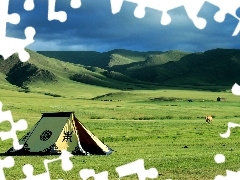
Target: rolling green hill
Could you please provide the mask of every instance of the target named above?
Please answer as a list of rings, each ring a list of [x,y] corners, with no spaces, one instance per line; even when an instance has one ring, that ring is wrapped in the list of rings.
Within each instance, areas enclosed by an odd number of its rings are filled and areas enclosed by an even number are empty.
[[[64,87],[66,89],[74,86],[77,88],[82,88],[89,89],[89,86],[93,86],[98,87],[96,90],[100,88],[109,88],[118,90],[127,89],[138,89],[142,82],[138,80],[132,78],[118,72],[110,71],[96,67],[86,66],[71,63],[62,61],[52,58],[47,57],[35,52],[28,50],[30,54],[30,58],[28,62],[21,62],[16,53],[4,61],[1,57],[0,60],[0,78],[1,86],[12,86],[12,88],[28,91],[37,91],[44,92],[45,90],[50,91],[49,87],[56,88],[60,87],[60,89]],[[47,88],[43,88],[47,86]],[[54,90],[58,91],[57,89]]]
[[[240,50],[236,49],[215,49],[204,52],[191,53],[173,50],[164,52],[157,51],[145,52],[141,52],[118,49],[102,53],[90,51],[77,52],[75,51],[63,51],[35,52],[28,50],[31,58],[28,62],[22,63],[18,58],[17,54],[14,54],[5,61],[0,57],[0,80],[1,84],[0,88],[15,89],[22,89],[26,91],[32,91],[32,90],[44,92],[44,86],[52,86],[52,88],[60,86],[70,87],[73,86],[80,88],[85,87],[90,87],[107,88],[119,90],[146,89],[157,89],[165,87],[163,86],[181,88],[193,88],[211,90],[223,90],[232,85],[236,82],[240,83],[240,77],[238,72],[240,72]]]
[[[76,64],[80,64],[86,66],[98,67],[106,69],[107,68],[120,65],[125,65],[145,61],[146,57],[150,54],[161,54],[162,52],[155,51],[149,52],[143,52],[133,51],[121,49],[116,49],[111,51],[102,53],[94,51],[37,51],[37,54],[38,53],[51,58],[55,58],[63,61],[70,62]]]
[[[123,50],[118,49],[103,53],[91,52],[72,52],[68,51],[64,52],[39,52],[50,57],[54,57],[73,63],[78,59],[78,63],[92,67],[98,67],[110,71],[114,71],[130,78],[136,79],[148,83],[152,83],[160,85],[175,86],[193,86],[197,87],[201,86],[214,88],[214,86],[228,86],[240,81],[240,77],[238,73],[240,69],[240,50],[236,49],[215,49],[204,52],[198,52],[192,53],[173,50],[164,52],[157,51],[147,52],[142,52]]]
[[[140,69],[130,71],[126,70],[126,74],[138,79],[146,81],[161,83],[165,84],[192,85],[202,86],[205,85],[224,85],[228,86],[240,81],[239,71],[240,69],[240,50],[226,49],[215,49],[200,53],[194,53],[186,55],[182,57],[177,61],[170,61],[164,64],[148,67],[144,67]]]

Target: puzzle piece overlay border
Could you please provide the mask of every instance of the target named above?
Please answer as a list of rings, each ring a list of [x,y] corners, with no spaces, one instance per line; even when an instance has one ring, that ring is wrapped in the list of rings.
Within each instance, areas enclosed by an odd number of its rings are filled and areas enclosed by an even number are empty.
[[[13,121],[13,118],[10,110],[2,112],[2,102],[0,102],[0,123],[5,122],[3,121],[8,121],[11,125],[11,130],[7,132],[0,132],[0,137],[2,141],[9,139],[13,139],[13,145],[14,149],[18,150],[22,148],[23,146],[24,145],[20,145],[18,139],[16,132],[18,131],[22,131],[26,130],[28,126],[26,120],[22,119],[16,122]]]
[[[126,1],[137,4],[134,14],[137,18],[143,18],[145,15],[145,8],[150,8],[162,12],[161,23],[163,25],[167,25],[171,22],[171,18],[167,11],[183,6],[186,11],[188,16],[192,21],[197,28],[202,29],[206,27],[207,21],[203,18],[197,16],[199,12],[205,2],[208,2],[216,6],[220,9],[214,16],[215,21],[219,22],[223,22],[227,14],[231,15],[239,21],[232,35],[233,36],[237,36],[240,31],[240,17],[237,16],[236,12],[240,5],[240,0],[231,0],[230,2],[227,0],[199,0],[195,1],[183,0],[150,0],[146,1],[140,0],[110,0],[112,12],[114,14],[118,13],[121,9],[123,2]],[[0,17],[1,15],[0,24],[0,55],[2,55],[5,60],[9,57],[15,53],[18,53],[20,60],[23,62],[27,61],[30,57],[28,52],[25,51],[25,47],[33,43],[36,32],[33,27],[26,27],[25,32],[26,39],[21,39],[6,37],[6,23],[17,24],[20,22],[20,18],[19,14],[14,13],[9,15],[8,12],[9,0],[0,0]],[[48,0],[48,21],[57,20],[64,23],[67,19],[67,13],[63,11],[55,11],[56,0]],[[35,8],[34,0],[24,0],[24,9],[27,11],[31,11]],[[81,0],[70,0],[70,6],[75,9],[80,8],[81,6]]]
[[[214,180],[236,180],[240,179],[240,170],[236,172],[230,170],[226,170],[226,176],[221,175],[217,175]],[[240,124],[235,123],[231,122],[228,122],[227,129],[228,130],[224,133],[220,133],[220,136],[223,138],[229,138],[231,134],[231,128],[233,128],[240,127]],[[240,87],[236,82],[232,87],[232,89],[231,90],[233,95],[240,96]],[[222,154],[217,154],[214,158],[215,162],[218,163],[224,163],[225,161],[225,156]]]
[[[0,3],[0,43],[0,55],[2,55],[4,60],[5,60],[9,57],[15,53],[18,53],[19,59],[23,62],[24,62],[28,61],[30,57],[29,53],[25,50],[26,47],[34,42],[34,37],[36,33],[36,30],[32,27],[26,27],[24,33],[26,37],[26,39],[20,39],[6,36],[6,29],[7,23],[14,24],[14,25],[19,24],[19,23],[21,19],[19,15],[20,14],[15,13],[11,14],[8,14],[9,2],[9,0],[1,0]],[[48,0],[48,21],[57,20],[61,22],[65,22],[67,20],[67,16],[66,12],[62,11],[56,12],[55,9],[56,0]],[[24,6],[23,6],[26,11],[32,11],[35,7],[34,0],[25,0],[24,2]],[[81,0],[70,0],[70,6],[75,9],[80,8],[81,6]]]
[[[204,29],[207,23],[205,19],[197,16],[198,13],[205,2],[208,2],[220,8],[220,9],[214,16],[215,21],[220,22],[224,22],[226,14],[229,14],[236,18],[239,22],[232,36],[238,35],[240,28],[240,18],[235,14],[240,5],[240,1],[236,0],[232,0],[230,4],[228,0],[200,0],[196,1],[180,0],[157,1],[153,0],[144,1],[136,0],[125,0],[137,4],[137,8],[135,9],[134,14],[137,18],[143,18],[145,15],[145,8],[148,7],[162,12],[161,25],[167,25],[171,22],[171,18],[168,13],[168,11],[181,6],[185,8],[188,16],[197,28]],[[15,53],[18,53],[20,60],[24,62],[30,58],[29,54],[25,51],[25,47],[34,42],[33,39],[36,33],[35,29],[32,27],[25,27],[25,33],[26,39],[21,39],[6,37],[6,23],[17,24],[20,22],[20,15],[15,13],[9,15],[8,12],[9,0],[0,0],[0,17],[1,15],[0,24],[0,54],[6,59]],[[16,132],[27,129],[27,124],[25,120],[20,120],[15,123],[9,110],[4,112],[0,112],[0,123],[4,121],[9,121],[12,127],[12,129],[8,132],[0,132],[0,136],[2,140],[13,139],[13,147],[18,150],[23,146],[18,143]],[[142,180],[148,177],[153,178],[157,177],[157,170],[153,168],[145,170],[143,160],[139,160],[117,168],[115,169],[121,177],[132,174],[131,166],[138,169],[133,172],[138,174],[139,179]],[[72,156],[66,152],[62,152],[62,154],[59,158],[51,160],[45,160],[44,163],[47,172],[38,176],[50,178],[49,172],[47,164],[58,160],[62,160],[62,167],[65,171],[72,169],[72,162],[68,159]],[[48,21],[57,20],[64,23],[67,19],[67,14],[63,11],[56,12],[55,9],[56,0],[49,0]],[[7,157],[3,160],[0,160],[3,163],[0,163],[0,179],[5,179],[3,168],[10,168],[14,166],[14,159],[11,157]],[[97,174],[96,174],[94,170],[89,170],[85,169],[84,171],[79,171],[80,175],[87,174],[97,178],[103,177],[107,179],[107,171]],[[113,14],[118,13],[121,9],[122,4],[124,0],[110,0]],[[28,172],[33,172],[33,168],[29,163],[23,167],[23,171],[27,177],[26,179],[38,179],[37,176],[33,176]],[[24,8],[26,11],[30,11],[34,9],[34,0],[25,0],[24,4]],[[233,175],[240,177],[240,172],[227,171],[227,175],[225,178],[222,176],[218,176],[215,178],[224,179],[228,177],[234,177]],[[78,8],[82,5],[80,0],[71,0],[70,4],[72,8]],[[227,138],[230,134],[230,128],[240,126],[239,124],[229,123],[227,133],[221,135]],[[239,95],[240,91],[233,88],[232,91],[234,95]],[[0,108],[2,108],[2,104],[0,101]],[[235,87],[239,87],[235,83]],[[215,158],[216,163],[218,158]]]
[[[240,1],[238,0],[199,0],[195,1],[183,0],[144,0],[110,0],[111,4],[112,13],[114,14],[119,13],[122,7],[124,1],[125,1],[136,4],[138,5],[134,11],[134,16],[138,18],[143,18],[145,15],[145,9],[148,8],[156,10],[162,12],[162,16],[160,22],[162,25],[166,25],[170,24],[171,20],[171,18],[167,11],[169,11],[182,6],[184,7],[188,16],[192,21],[197,28],[200,29],[204,29],[207,24],[207,23],[206,19],[197,16],[202,7],[205,2],[207,2],[216,6],[219,7],[220,10],[216,13],[214,17],[215,21],[220,23],[224,21],[227,14],[231,15],[239,21],[232,35],[233,36],[237,36],[240,31],[240,17],[238,17],[236,13],[240,6]]]
[[[32,27],[26,27],[25,29],[25,33],[26,39],[20,39],[8,37],[6,37],[6,29],[7,23],[13,24],[17,24],[20,22],[20,18],[19,14],[15,13],[11,14],[8,14],[9,0],[1,0],[0,3],[0,43],[0,55],[2,55],[4,59],[6,59],[15,53],[18,53],[20,60],[24,62],[28,60],[30,57],[29,53],[25,52],[25,47],[34,42],[33,38],[35,35],[35,29]],[[26,8],[28,4],[29,3],[25,3]],[[26,1],[29,2],[28,0]]]

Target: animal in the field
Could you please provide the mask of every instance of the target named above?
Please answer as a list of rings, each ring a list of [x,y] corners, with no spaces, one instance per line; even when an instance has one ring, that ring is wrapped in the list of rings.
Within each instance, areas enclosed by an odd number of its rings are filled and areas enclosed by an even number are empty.
[[[217,100],[218,101],[222,101],[226,102],[227,100],[227,99],[222,97],[218,97]]]
[[[211,116],[206,116],[205,119],[207,123],[212,123],[213,119],[213,117]]]

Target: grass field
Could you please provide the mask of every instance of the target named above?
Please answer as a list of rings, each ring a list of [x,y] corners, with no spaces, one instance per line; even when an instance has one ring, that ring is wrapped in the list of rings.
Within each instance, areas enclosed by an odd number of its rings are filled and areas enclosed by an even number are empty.
[[[237,171],[240,167],[239,163],[240,155],[239,137],[240,133],[240,129],[236,128],[231,130],[231,136],[226,139],[221,138],[219,133],[226,133],[228,122],[240,123],[240,97],[232,95],[229,91],[223,92],[198,91],[194,90],[173,90],[167,89],[122,91],[105,88],[99,88],[87,85],[82,88],[69,84],[68,88],[57,85],[44,85],[32,87],[29,93],[19,92],[14,89],[0,89],[0,100],[3,104],[3,110],[11,110],[14,120],[27,119],[29,129],[39,120],[42,112],[70,111],[74,111],[77,118],[92,132],[106,144],[110,146],[114,151],[110,156],[75,156],[71,159],[75,166],[71,171],[66,172],[61,169],[60,163],[54,163],[50,165],[51,179],[80,179],[79,172],[82,169],[93,169],[98,173],[104,171],[109,171],[109,179],[118,179],[118,175],[115,168],[121,166],[139,159],[144,159],[146,170],[153,167],[158,170],[159,175],[157,179],[190,179],[207,180],[212,179],[219,174],[225,175],[226,170]],[[56,158],[56,156],[29,156],[27,157],[19,156],[15,157],[15,166],[10,169],[4,169],[7,179],[11,180],[24,178],[25,177],[22,171],[22,166],[29,163],[34,166],[34,174],[44,173],[43,160]],[[11,140],[1,141],[0,148],[0,152],[4,152],[12,146]],[[217,164],[214,160],[215,154],[224,154],[226,158],[225,163]],[[213,115],[214,119],[212,124],[206,124],[203,117],[207,115]],[[11,128],[9,122],[3,122],[0,127],[2,131],[7,131]],[[218,96],[227,98],[228,102],[216,102]],[[120,179],[138,179],[136,174]],[[17,133],[20,139],[27,131]],[[191,98],[194,102],[187,102]]]

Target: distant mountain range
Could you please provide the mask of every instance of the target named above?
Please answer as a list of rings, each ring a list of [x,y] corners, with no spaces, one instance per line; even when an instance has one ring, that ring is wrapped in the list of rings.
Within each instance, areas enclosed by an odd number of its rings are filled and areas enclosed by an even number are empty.
[[[145,89],[157,86],[186,87],[193,87],[205,89],[212,89],[226,86],[231,86],[236,82],[240,82],[240,49],[216,49],[195,53],[170,50],[165,52],[157,51],[141,52],[118,49],[103,53],[92,51],[43,51],[35,52],[28,50],[31,57],[29,61],[25,63],[20,62],[16,53],[6,60],[0,59],[0,82],[9,84],[23,88],[26,88],[37,82],[52,83],[64,82],[65,83],[71,82],[87,84],[118,89],[132,89],[141,88]]]
[[[38,52],[41,54],[61,60],[74,63],[81,64],[85,66],[98,67],[111,71],[117,72],[138,80],[155,83],[174,85],[195,85],[199,86],[203,85],[231,85],[236,82],[240,82],[240,49],[214,49],[203,52],[194,53],[178,51],[157,52],[159,51],[145,52],[140,52],[124,50],[115,50],[103,53],[93,52],[73,52],[65,51],[58,52],[50,51]]]

